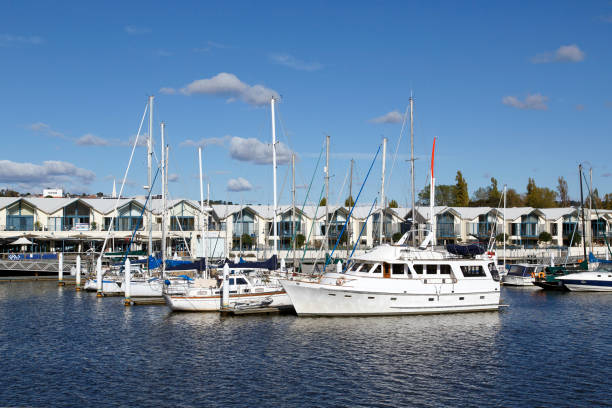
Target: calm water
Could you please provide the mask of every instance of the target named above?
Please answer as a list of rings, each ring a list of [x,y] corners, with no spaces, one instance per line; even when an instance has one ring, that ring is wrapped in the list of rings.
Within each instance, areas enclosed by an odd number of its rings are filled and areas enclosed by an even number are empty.
[[[612,402],[612,294],[543,293],[535,290],[502,289],[503,302],[511,306],[500,313],[375,318],[300,318],[293,316],[258,316],[224,317],[214,314],[173,314],[164,306],[140,306],[125,308],[119,298],[96,299],[95,294],[75,292],[73,287],[58,288],[54,282],[0,283],[0,406],[334,406],[610,406]]]

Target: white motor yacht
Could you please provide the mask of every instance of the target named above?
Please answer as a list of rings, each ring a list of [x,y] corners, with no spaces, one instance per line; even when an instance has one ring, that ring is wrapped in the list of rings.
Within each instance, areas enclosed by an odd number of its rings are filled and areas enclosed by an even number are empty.
[[[318,316],[393,315],[462,312],[498,310],[500,297],[500,283],[490,269],[491,260],[483,259],[453,257],[447,253],[396,245],[382,245],[353,260],[345,273],[326,272],[318,282],[311,282],[300,280],[280,280],[299,316]]]

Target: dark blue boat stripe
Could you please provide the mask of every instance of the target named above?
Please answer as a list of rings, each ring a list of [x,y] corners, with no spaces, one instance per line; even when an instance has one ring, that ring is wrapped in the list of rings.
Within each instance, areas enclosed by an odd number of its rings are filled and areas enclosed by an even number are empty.
[[[608,281],[586,280],[572,280],[564,279],[561,281],[565,284],[583,285],[594,286],[612,286],[612,281]]]

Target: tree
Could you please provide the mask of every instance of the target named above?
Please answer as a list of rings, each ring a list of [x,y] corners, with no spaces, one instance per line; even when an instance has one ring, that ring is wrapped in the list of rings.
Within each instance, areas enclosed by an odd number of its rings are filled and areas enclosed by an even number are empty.
[[[552,236],[549,232],[545,231],[543,231],[539,234],[538,241],[544,243],[548,243],[552,242]]]
[[[457,171],[456,177],[455,194],[455,206],[460,207],[467,207],[469,204],[469,200],[468,187],[467,183],[463,177],[461,171]]]
[[[90,228],[93,231],[97,230],[97,224],[94,220],[92,223],[91,221]]]
[[[598,190],[596,187],[592,192],[591,196],[592,200],[592,207],[596,209],[603,209],[603,202],[599,196]]]
[[[557,194],[558,192],[560,204],[562,207],[566,207],[570,205],[570,202],[568,190],[568,185],[566,180],[561,176],[558,179]]]
[[[500,206],[501,198],[502,195],[498,188],[498,181],[493,177],[491,177],[491,186],[489,192],[489,206],[493,207],[497,207]]]
[[[496,235],[495,240],[502,243],[508,240],[508,234],[500,233]]]
[[[404,235],[400,232],[397,232],[392,235],[393,244],[394,243],[395,243]]]
[[[556,199],[557,193],[549,188],[543,187],[538,187],[535,182],[534,178],[529,178],[527,188],[527,192],[525,196],[525,203],[527,206],[539,208],[545,208],[556,207],[557,205]]]
[[[19,197],[20,195],[18,192],[10,189],[3,189],[1,190],[0,191],[0,197]]]
[[[298,248],[302,248],[304,244],[306,239],[304,235],[302,234],[297,234],[295,238],[296,240],[296,245]]]
[[[353,207],[355,202],[354,201],[353,197],[350,194],[345,201],[344,206],[347,207]],[[325,198],[322,199],[325,200]],[[321,204],[324,205],[326,204]]]
[[[610,194],[605,194],[602,204],[603,209],[612,209],[612,194],[608,193]]]
[[[519,193],[514,189],[511,188],[506,190],[506,206],[509,207],[519,207],[524,206],[524,202],[523,199]]]
[[[436,185],[435,196],[435,205],[451,206],[455,205],[455,185]],[[430,193],[430,185],[428,184],[418,193],[417,204],[420,205],[429,205]]]
[[[399,208],[399,206],[397,202],[397,201],[392,199],[389,203],[388,206],[390,208]]]
[[[245,233],[241,236],[242,246],[248,249],[250,249],[251,248],[253,244],[253,240],[251,236],[250,235]]]
[[[100,192],[99,192],[95,195],[100,198],[104,196],[104,193]]]
[[[326,206],[326,198],[324,198],[326,197],[322,198],[319,204],[319,206]]]

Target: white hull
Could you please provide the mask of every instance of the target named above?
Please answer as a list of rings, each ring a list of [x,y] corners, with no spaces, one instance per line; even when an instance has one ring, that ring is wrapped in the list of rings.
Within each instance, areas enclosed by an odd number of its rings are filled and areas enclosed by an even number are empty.
[[[612,274],[608,271],[594,271],[590,272],[582,272],[570,274],[560,277],[559,280],[571,291],[598,292],[612,292]]]
[[[535,278],[531,277],[532,276],[527,277],[510,275],[506,274],[501,279],[503,285],[512,286],[532,287],[536,287],[534,284]]]
[[[153,280],[130,280],[130,297],[161,297],[163,289],[163,281],[157,279]]]
[[[381,292],[361,291],[348,287],[284,280],[282,283],[291,300],[298,315],[303,316],[356,316],[379,315],[401,315],[466,312],[498,310],[500,296],[499,291],[495,289],[461,293],[458,289],[455,284],[453,294],[452,284],[429,285],[421,283],[420,291],[406,292]]]
[[[221,310],[221,306],[222,300],[220,295],[212,296],[186,296],[169,295],[165,294],[164,297],[168,306],[174,311],[211,312],[217,312]],[[291,307],[291,302],[288,295],[283,291],[272,292],[253,294],[231,294],[229,300],[230,307],[234,306],[238,303],[242,304],[246,303],[255,305],[271,299],[273,301],[266,307],[287,308]]]
[[[102,282],[103,283],[102,288],[102,293],[109,295],[116,295],[123,294],[124,292],[120,285],[117,282],[117,281],[104,278]],[[97,291],[98,289],[97,283],[97,279],[88,279],[84,286],[84,290],[89,291]]]

